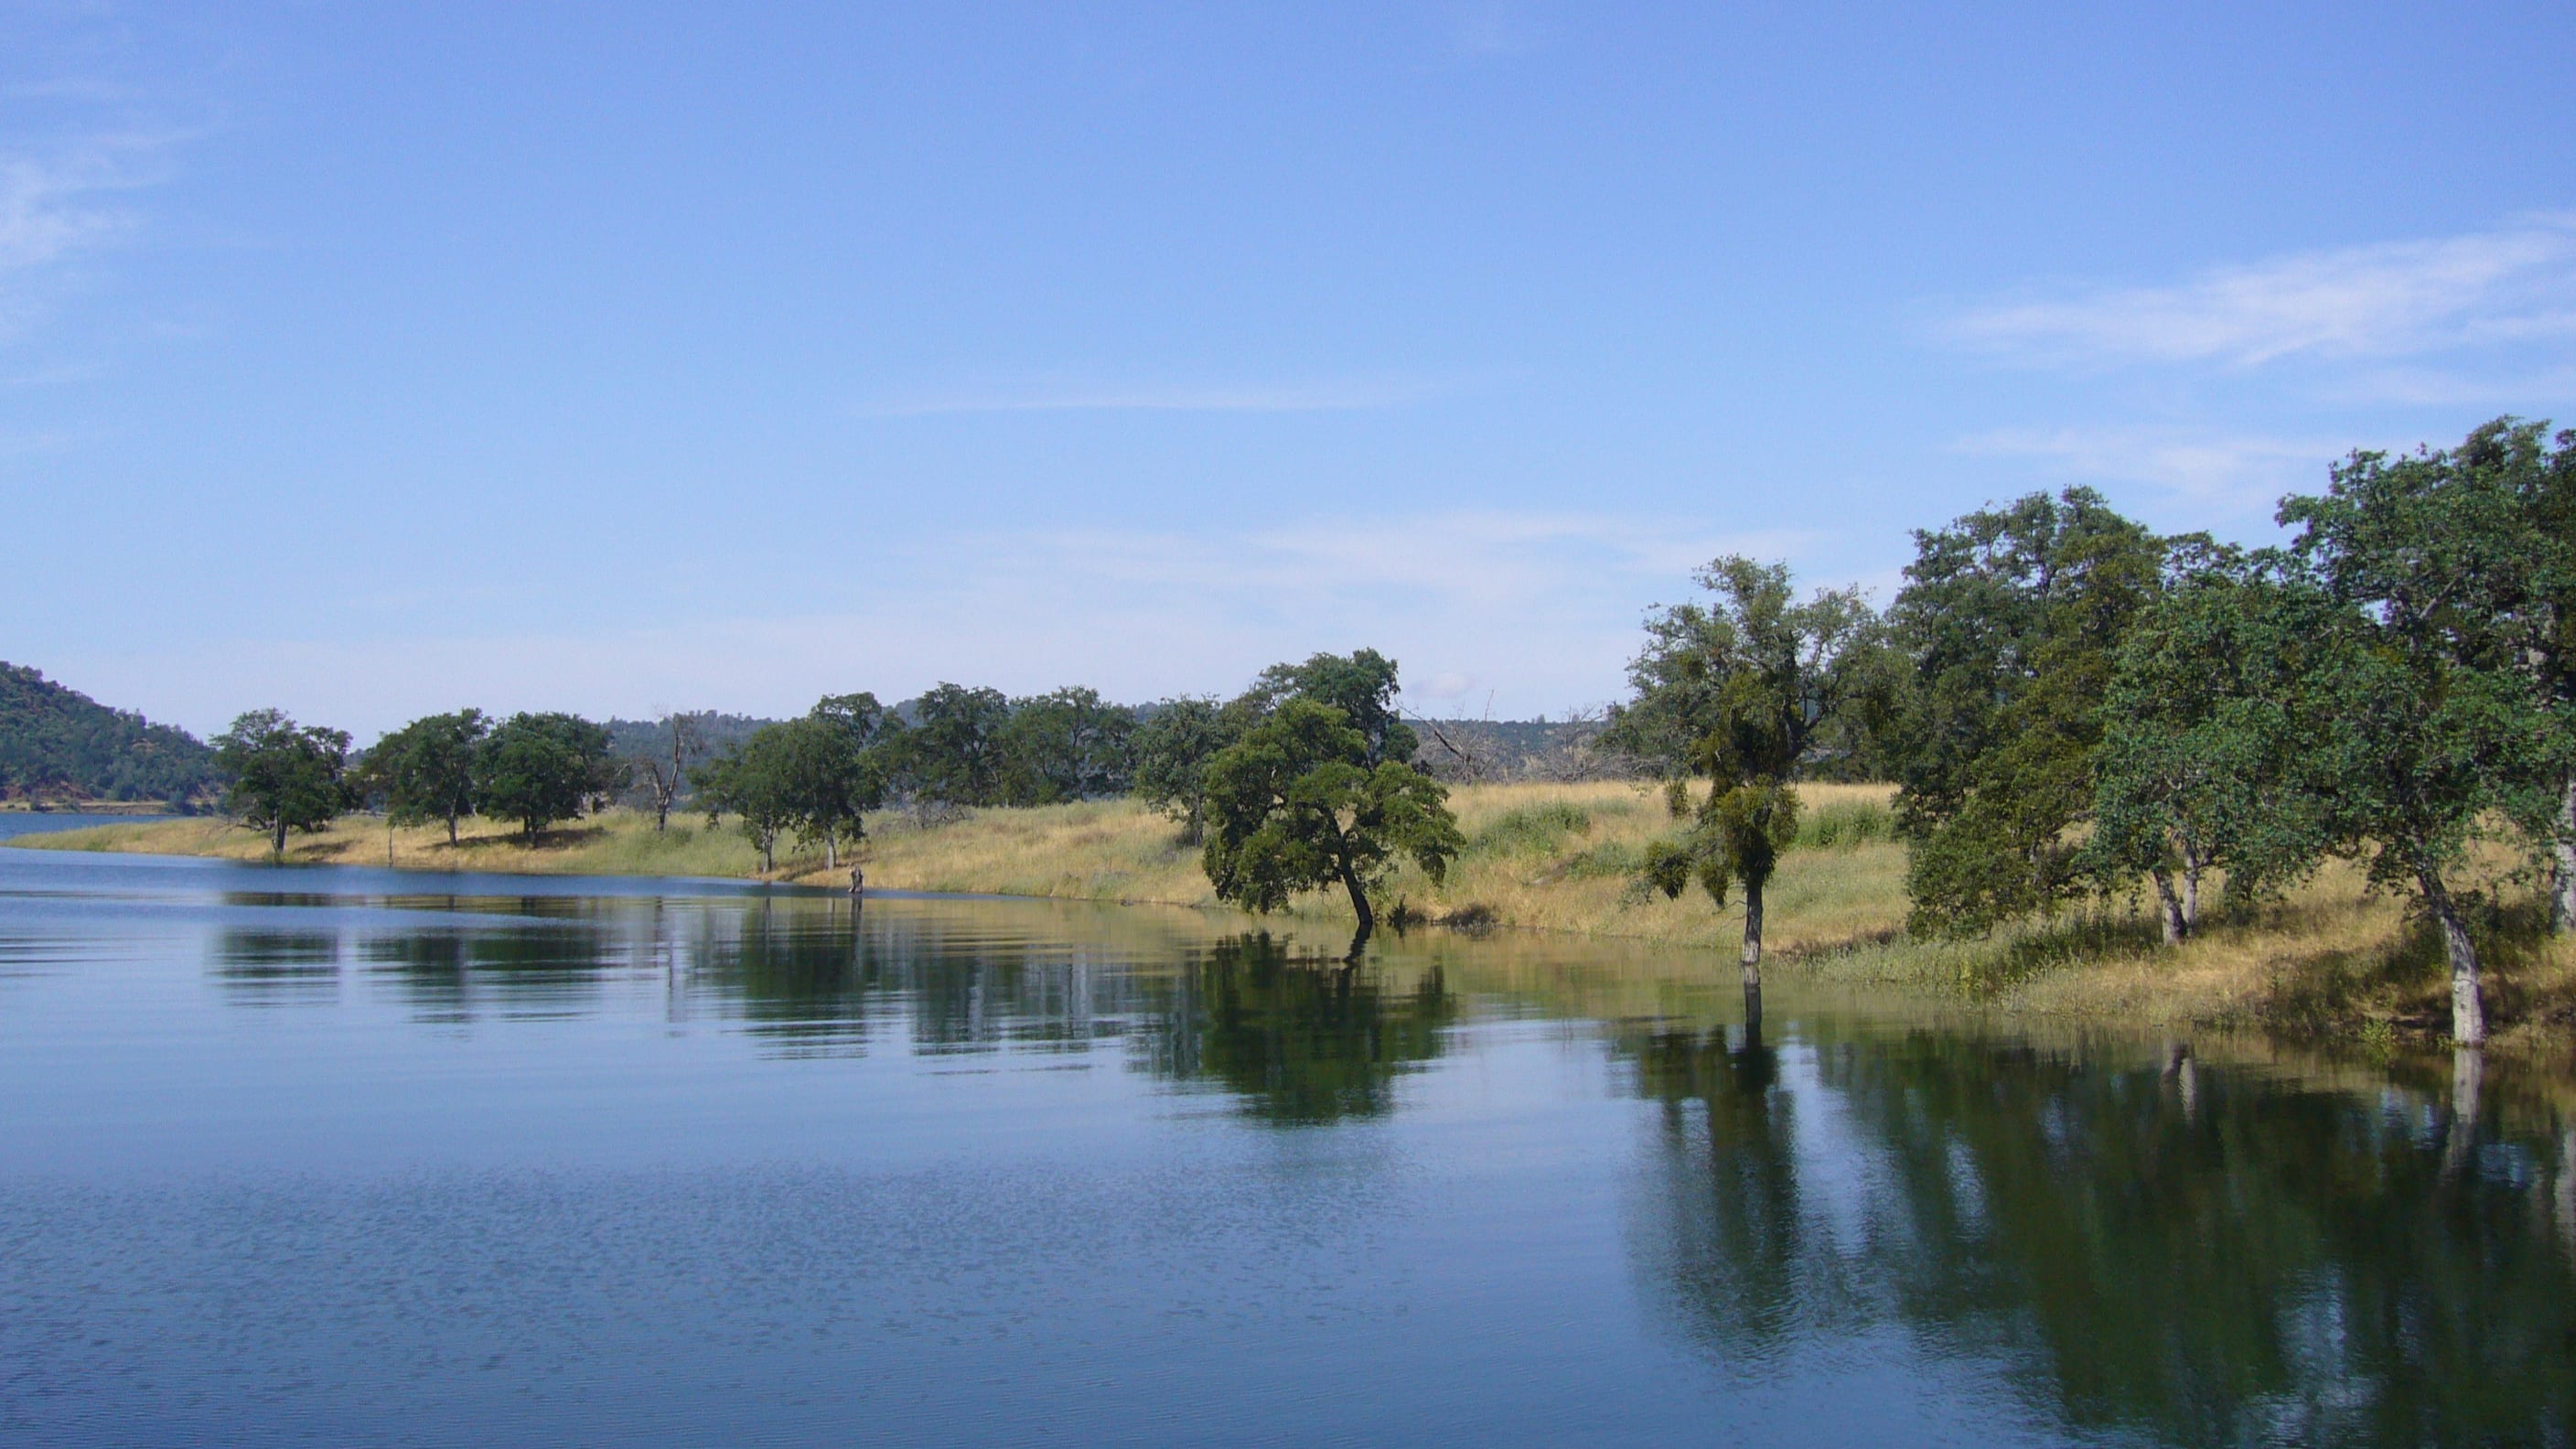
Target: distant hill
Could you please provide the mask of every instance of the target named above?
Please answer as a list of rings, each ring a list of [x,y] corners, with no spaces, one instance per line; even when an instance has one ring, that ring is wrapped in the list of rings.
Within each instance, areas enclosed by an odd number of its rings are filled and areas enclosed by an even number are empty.
[[[218,788],[210,747],[180,729],[150,723],[139,714],[113,709],[48,679],[35,669],[0,663],[0,800],[49,803],[85,800],[164,801],[184,807]]]

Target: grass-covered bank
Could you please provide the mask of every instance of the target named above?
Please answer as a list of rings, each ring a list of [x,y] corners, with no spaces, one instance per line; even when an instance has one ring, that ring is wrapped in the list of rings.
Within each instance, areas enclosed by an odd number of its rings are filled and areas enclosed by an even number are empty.
[[[1904,850],[1890,839],[1884,787],[1807,785],[1803,835],[1771,885],[1768,934],[1779,972],[1961,994],[2018,1014],[2185,1029],[2238,1026],[2371,1049],[2439,1036],[2447,1023],[2447,978],[2439,946],[2386,898],[2364,898],[2356,872],[2333,866],[2283,904],[2247,919],[2215,921],[2182,948],[2162,949],[2144,903],[1970,943],[1916,942],[1905,937]],[[1668,826],[1659,796],[1632,784],[1461,786],[1451,797],[1469,846],[1438,888],[1408,866],[1393,879],[1383,905],[1429,919],[1487,919],[1501,928],[1561,932],[1733,956],[1741,916],[1713,910],[1696,891],[1672,902],[1632,886],[1639,851]],[[871,886],[1164,904],[1223,911],[1170,822],[1129,800],[1024,809],[992,809],[925,830],[893,812],[874,820],[864,857]],[[658,835],[647,816],[615,812],[525,843],[510,826],[475,820],[450,847],[443,826],[391,831],[392,863],[414,869],[753,878],[757,855],[737,831],[678,816]],[[2480,920],[2501,1047],[2550,1053],[2576,1045],[2576,943],[2542,938],[2524,913],[2504,910]],[[196,818],[118,824],[20,839],[20,846],[266,859],[266,838],[220,820]],[[382,865],[389,837],[381,819],[354,816],[290,844],[290,860]],[[1326,929],[1350,919],[1338,893],[1299,900],[1295,920]],[[818,855],[782,858],[773,879],[837,885]]]

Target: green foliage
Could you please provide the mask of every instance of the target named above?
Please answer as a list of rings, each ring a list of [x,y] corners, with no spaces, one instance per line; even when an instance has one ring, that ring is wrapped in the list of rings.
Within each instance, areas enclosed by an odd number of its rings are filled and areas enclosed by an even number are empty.
[[[1182,697],[1163,701],[1142,719],[1132,734],[1133,768],[1132,788],[1139,795],[1183,826],[1183,843],[1198,844],[1204,839],[1205,769],[1216,754],[1237,740],[1251,723],[1249,711],[1225,708],[1209,697]]]
[[[620,788],[625,778],[623,763],[611,752],[607,728],[575,715],[552,712],[516,714],[493,729],[476,752],[473,793],[479,809],[494,817],[518,822],[524,835],[532,839],[555,821],[578,817],[587,802]]]
[[[1420,745],[1414,730],[1401,721],[1396,705],[1398,665],[1372,649],[1363,648],[1347,656],[1317,653],[1301,664],[1277,663],[1262,673],[1236,706],[1252,717],[1264,716],[1292,697],[1312,700],[1337,708],[1366,743],[1365,763],[1411,762]]]
[[[407,825],[444,820],[451,844],[456,841],[459,820],[474,813],[476,764],[490,726],[479,708],[424,717],[380,738],[367,755],[361,772],[364,788],[382,795],[391,824]]]
[[[2487,473],[2447,453],[2426,452],[2405,458],[2359,452],[2334,470],[2327,495],[2286,499],[2280,519],[2302,527],[2295,559],[2334,607],[2335,628],[2309,681],[2316,767],[2331,787],[2323,802],[2337,838],[2364,857],[2373,884],[2409,890],[2443,934],[2452,966],[2454,1036],[2467,1043],[2484,1039],[2478,963],[2455,880],[2472,844],[2500,820],[2514,823],[2528,840],[2550,838],[2565,776],[2564,722],[2521,650],[2526,638],[2509,609],[2527,565],[2516,552],[2531,541],[2515,499]]]
[[[2050,909],[2092,888],[2078,849],[2095,802],[2103,717],[2115,653],[2135,616],[2155,598],[2167,543],[2112,510],[2091,490],[2077,488],[1971,514],[1940,531],[1916,533],[1917,555],[1889,617],[1911,675],[1887,726],[1900,789],[1898,819],[1909,844],[1909,889],[1916,932],[1971,936],[2030,912]]]
[[[1202,865],[1219,898],[1263,913],[1281,908],[1297,892],[1340,885],[1348,892],[1363,935],[1375,924],[1369,896],[1399,856],[1409,856],[1437,882],[1464,845],[1442,785],[1404,763],[1373,759],[1370,742],[1334,705],[1293,696],[1209,763],[1206,777],[1208,832]]]
[[[214,743],[214,765],[229,782],[225,808],[248,825],[270,832],[274,850],[282,855],[288,830],[315,832],[354,804],[354,796],[347,779],[350,739],[347,732],[320,727],[300,727],[280,710],[263,708],[242,714]]]
[[[1001,788],[1003,803],[1022,806],[1060,803],[1126,793],[1134,774],[1134,755],[1130,737],[1136,728],[1134,711],[1104,702],[1094,689],[1064,688],[1047,695],[1015,701],[997,741],[1004,761]]]
[[[2154,882],[2169,943],[2197,928],[2200,879],[2208,869],[2224,868],[2232,898],[2256,900],[2311,872],[2330,844],[2322,784],[2312,772],[2310,683],[2328,660],[2320,646],[2336,623],[2321,594],[2278,575],[2278,559],[2195,546],[2181,550],[2177,575],[2160,598],[2140,611],[2118,648],[2102,711],[2104,736],[2096,782],[2094,832],[2086,862],[2106,885],[2145,875]]]
[[[699,802],[708,810],[711,829],[721,813],[734,813],[745,836],[761,851],[763,870],[774,869],[778,835],[792,829],[803,844],[824,847],[828,865],[837,868],[841,844],[855,845],[864,838],[864,813],[885,803],[894,753],[904,745],[907,733],[900,720],[868,693],[824,697],[805,717],[760,727],[726,753],[695,771]]]
[[[1009,699],[996,689],[966,687],[943,681],[914,703],[914,720],[893,760],[906,793],[925,804],[954,807],[988,806],[1003,803],[1007,761],[1001,736],[1012,714]]]
[[[1660,610],[1647,623],[1648,642],[1629,669],[1636,697],[1616,711],[1604,740],[1673,771],[1668,800],[1684,831],[1647,852],[1641,877],[1670,898],[1695,880],[1720,907],[1737,881],[1747,895],[1743,959],[1750,983],[1761,953],[1762,894],[1780,855],[1797,837],[1799,802],[1791,783],[1827,725],[1850,719],[1884,696],[1886,673],[1878,619],[1855,590],[1823,591],[1798,604],[1785,565],[1765,565],[1730,555],[1697,572],[1697,582],[1716,596],[1711,605],[1685,604]],[[1705,795],[1693,803],[1685,776],[1708,781]]]
[[[217,772],[211,749],[182,730],[151,723],[138,714],[103,707],[85,695],[48,680],[36,669],[0,663],[0,796],[166,801],[183,806],[216,788]]]

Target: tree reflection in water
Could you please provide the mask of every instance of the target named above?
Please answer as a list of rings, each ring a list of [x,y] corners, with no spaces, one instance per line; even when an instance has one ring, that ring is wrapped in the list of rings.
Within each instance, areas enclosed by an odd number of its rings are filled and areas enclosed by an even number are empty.
[[[1638,1254],[1691,1335],[1729,1363],[1877,1323],[1904,1327],[1932,1353],[1992,1356],[2070,1428],[2141,1431],[2175,1444],[2565,1442],[2576,1417],[2576,1210],[2576,1132],[2505,1138],[2467,1112],[2393,1092],[2373,1100],[2176,1060],[2127,1068],[1952,1036],[1796,1046],[1785,1063],[1751,1036],[1653,1034],[1626,1043],[1642,1093],[1661,1104]]]
[[[1391,992],[1361,965],[1295,954],[1287,944],[1261,932],[1222,940],[1182,972],[1160,1025],[1147,1042],[1147,1060],[1153,1071],[1180,1079],[1212,1081],[1239,1097],[1247,1114],[1276,1124],[1309,1125],[1387,1114],[1395,1104],[1395,1080],[1436,1058],[1457,1009],[1436,968],[1424,973],[1409,990]]]

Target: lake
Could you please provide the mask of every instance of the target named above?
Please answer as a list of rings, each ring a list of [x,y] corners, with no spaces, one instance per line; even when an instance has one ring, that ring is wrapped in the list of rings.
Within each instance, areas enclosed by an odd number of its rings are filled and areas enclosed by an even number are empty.
[[[1340,943],[1178,911],[792,891],[713,883],[449,876],[0,850],[0,1443],[47,1444],[1582,1444],[2569,1444],[2576,1408],[2576,1127],[2554,1082],[2306,1060],[2247,1044],[2015,1034],[1958,1007],[1813,992],[1784,968],[1754,1024],[1725,963],[1530,937],[1389,936],[1346,971]]]

